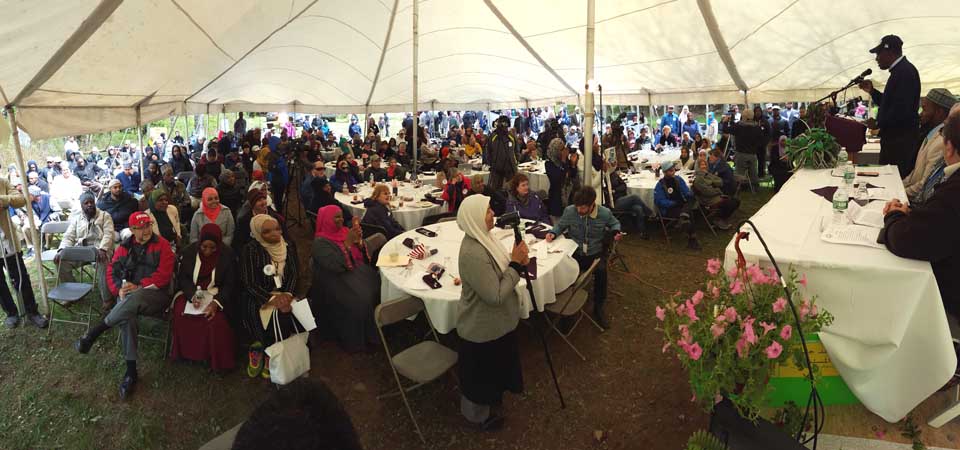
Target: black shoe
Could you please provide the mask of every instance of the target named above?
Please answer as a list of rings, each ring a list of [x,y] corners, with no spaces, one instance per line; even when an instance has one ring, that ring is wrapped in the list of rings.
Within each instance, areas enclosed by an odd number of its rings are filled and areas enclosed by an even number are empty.
[[[503,426],[505,421],[504,417],[496,414],[491,414],[486,420],[478,425],[482,431],[495,431],[501,429]]]
[[[28,323],[29,323],[37,327],[42,329],[47,328],[48,324],[48,320],[43,316],[39,314],[35,313],[33,314],[28,314]]]
[[[689,238],[688,241],[688,249],[696,251],[698,251],[702,250],[702,248],[700,244],[696,238]]]
[[[594,320],[599,326],[605,330],[611,329],[609,323],[602,309],[595,309],[593,315]]]
[[[79,339],[74,343],[74,347],[79,353],[84,354],[88,354],[93,344],[93,341],[84,336]]]
[[[9,329],[14,329],[19,325],[20,321],[20,320],[19,316],[13,315],[15,316],[9,316],[5,319],[4,324],[5,327]]]
[[[121,400],[126,400],[134,392],[137,379],[129,375],[125,375],[119,387],[119,394]]]

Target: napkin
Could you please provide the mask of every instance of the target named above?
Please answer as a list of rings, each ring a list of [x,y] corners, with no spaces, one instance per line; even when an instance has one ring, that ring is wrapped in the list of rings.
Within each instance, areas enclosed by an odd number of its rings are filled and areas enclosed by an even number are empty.
[[[832,204],[833,196],[837,190],[837,186],[827,186],[820,188],[810,190],[815,194],[819,195]],[[879,187],[868,183],[867,182],[867,189],[875,188]]]

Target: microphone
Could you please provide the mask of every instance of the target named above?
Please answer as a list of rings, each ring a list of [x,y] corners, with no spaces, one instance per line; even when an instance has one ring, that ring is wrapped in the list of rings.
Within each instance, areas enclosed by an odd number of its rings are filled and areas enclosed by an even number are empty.
[[[855,78],[851,80],[850,84],[856,84],[864,80],[864,78],[872,74],[872,69],[868,68]]]

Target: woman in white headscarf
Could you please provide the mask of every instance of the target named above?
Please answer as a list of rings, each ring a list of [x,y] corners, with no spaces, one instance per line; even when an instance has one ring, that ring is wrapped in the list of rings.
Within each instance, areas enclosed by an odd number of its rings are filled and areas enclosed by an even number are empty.
[[[467,420],[486,430],[502,427],[503,417],[491,411],[491,407],[501,405],[503,391],[522,392],[523,382],[515,330],[520,318],[520,300],[517,292],[522,273],[529,261],[527,245],[523,242],[514,246],[510,255],[490,232],[494,225],[494,215],[489,206],[490,197],[474,194],[463,201],[457,215],[457,224],[465,234],[459,254],[459,272],[462,278],[462,288],[459,306],[457,332],[463,341],[460,347],[458,366],[461,393],[461,411]]]

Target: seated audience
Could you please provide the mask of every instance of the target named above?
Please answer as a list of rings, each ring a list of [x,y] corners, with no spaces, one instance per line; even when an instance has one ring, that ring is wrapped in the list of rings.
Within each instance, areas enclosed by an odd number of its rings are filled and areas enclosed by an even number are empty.
[[[372,155],[370,158],[370,166],[365,171],[363,177],[363,181],[369,182],[372,180],[379,183],[388,180],[387,171],[381,167],[381,161],[380,157],[376,155]]]
[[[619,169],[615,165],[607,168],[614,171],[610,175],[610,188],[613,198],[609,204],[612,204],[615,211],[628,213],[633,219],[634,226],[641,239],[650,239],[646,231],[646,218],[652,215],[650,208],[645,204],[640,196],[628,193],[627,185],[623,178]],[[607,196],[607,190],[603,193]]]
[[[942,162],[945,144],[940,134],[943,127],[943,123],[952,107],[956,103],[956,99],[948,90],[938,88],[930,91],[925,97],[921,98],[921,112],[920,116],[921,128],[932,127],[929,132],[925,135],[917,155],[914,170],[903,178],[905,192],[911,204],[920,203],[922,192],[927,181],[938,165]]]
[[[189,172],[193,171],[193,163],[185,153],[183,147],[179,145],[174,145],[171,150],[172,156],[165,167],[170,167],[174,175],[184,172]]]
[[[879,239],[893,254],[905,258],[927,261],[931,263],[945,309],[955,317],[960,315],[960,279],[956,276],[960,268],[960,242],[954,233],[960,223],[960,216],[956,213],[960,207],[960,176],[955,176],[960,166],[960,106],[954,106],[945,120],[941,138],[944,142],[943,165],[937,169],[939,182],[929,198],[921,205],[905,205],[898,199],[891,200],[884,208],[885,226],[881,231]]]
[[[265,191],[256,189],[247,192],[246,203],[238,215],[237,224],[237,228],[232,245],[233,249],[238,253],[252,238],[250,231],[250,226],[252,218],[260,214],[265,214],[271,216],[280,224],[282,234],[286,240],[288,237],[285,218],[268,205],[268,198]]]
[[[387,180],[391,181],[396,180],[402,181],[406,179],[407,173],[405,168],[399,164],[396,157],[391,157],[389,160],[389,164],[386,170]]]
[[[248,355],[247,375],[252,378],[259,377],[270,379],[269,360],[263,350],[275,342],[274,324],[271,318],[274,313],[279,314],[280,333],[286,338],[295,334],[303,329],[292,313],[292,308],[299,275],[297,251],[292,244],[284,240],[279,223],[268,215],[260,214],[251,219],[251,234],[254,239],[244,246],[240,253],[241,309],[241,319],[245,330],[251,340]]]
[[[233,215],[229,208],[220,204],[219,197],[216,189],[211,187],[204,190],[202,194],[202,201],[200,207],[195,213],[191,221],[190,234],[190,242],[197,242],[201,228],[208,223],[213,223],[219,226],[223,233],[222,240],[227,245],[231,245],[234,235],[235,223]]]
[[[151,220],[153,232],[173,244],[175,249],[182,249],[182,237],[179,213],[178,209],[169,202],[170,197],[167,192],[159,190],[153,190],[148,197],[148,207],[146,211]]]
[[[166,165],[160,170],[163,176],[160,184],[156,185],[156,189],[167,193],[169,197],[169,203],[178,208],[179,215],[183,221],[192,216],[192,210],[190,197],[187,193],[186,186],[174,177],[174,171],[170,165]]]
[[[242,205],[246,195],[246,191],[238,184],[235,172],[227,168],[223,168],[220,177],[220,181],[216,189],[218,193],[221,203],[232,211],[238,211]]]
[[[567,207],[551,231],[546,236],[546,242],[551,242],[559,235],[566,233],[567,237],[576,242],[578,247],[573,256],[578,263],[581,272],[587,270],[594,260],[601,259],[594,272],[594,281],[593,300],[594,304],[593,317],[597,324],[606,329],[610,328],[604,309],[607,293],[607,266],[604,244],[607,232],[614,232],[614,239],[621,240],[620,223],[608,208],[596,204],[596,191],[589,187],[583,187],[577,190],[573,200],[574,204]]]
[[[710,211],[716,211],[716,216],[713,222],[715,226],[723,230],[728,230],[731,226],[728,220],[740,205],[740,199],[723,194],[723,180],[718,176],[709,172],[708,167],[708,161],[704,159],[698,159],[698,167],[693,184],[693,190],[698,202]]]
[[[235,365],[234,350],[234,336],[230,323],[239,324],[239,305],[236,301],[239,286],[238,281],[236,259],[230,247],[222,243],[222,232],[217,225],[209,223],[202,227],[199,239],[182,250],[182,262],[178,270],[177,279],[180,291],[175,297],[173,309],[170,358],[195,361],[207,361],[211,370],[220,371],[232,369]],[[202,315],[185,314],[188,301],[195,308],[201,308]]]
[[[138,379],[137,365],[138,353],[138,315],[158,316],[166,309],[170,301],[168,287],[172,278],[175,256],[167,240],[153,234],[149,216],[144,213],[138,212],[130,216],[129,221],[132,236],[124,240],[117,248],[107,269],[106,278],[111,294],[120,299],[103,320],[96,324],[73,345],[79,353],[88,353],[97,338],[111,327],[120,326],[126,370],[119,388],[120,399],[125,399],[133,393]]]
[[[685,146],[681,148],[680,158],[677,163],[678,170],[687,170],[692,171],[696,169],[695,163],[695,159],[691,155],[690,146]]]
[[[206,172],[206,165],[196,167],[194,176],[188,181],[186,188],[188,194],[191,200],[191,208],[195,210],[200,207],[203,193],[206,189],[211,188],[215,189],[217,186],[217,182],[215,178]]]
[[[350,163],[345,159],[337,162],[337,169],[333,177],[331,177],[329,181],[334,192],[341,192],[347,189],[353,188],[359,181],[353,174]]]
[[[97,208],[107,213],[111,216],[115,230],[118,233],[127,228],[128,221],[131,215],[136,212],[139,205],[138,201],[131,195],[123,190],[121,182],[116,179],[112,179],[108,187],[108,191],[102,194],[96,205]]]
[[[437,177],[438,187],[443,188],[442,199],[447,202],[448,212],[455,212],[459,207],[463,200],[470,192],[471,184],[471,180],[466,178],[460,173],[459,169],[452,167],[443,172],[438,172]]]
[[[338,206],[344,214],[345,221],[352,221],[352,215],[349,208],[337,200],[336,200],[332,186],[326,178],[317,178],[312,181],[312,185],[314,193],[313,198],[313,203],[308,206],[308,210],[315,213],[324,206],[333,204]]]
[[[498,216],[503,214],[506,209],[506,197],[503,191],[496,190],[490,185],[485,182],[485,176],[481,174],[473,174],[470,179],[470,189],[466,197],[478,194],[484,195],[490,198],[490,207]]]
[[[142,179],[140,174],[134,171],[132,163],[128,162],[123,164],[123,171],[116,176],[116,179],[121,182],[123,190],[129,194],[139,193]]]
[[[657,142],[657,147],[677,147],[679,140],[678,142],[677,136],[673,134],[671,126],[668,125],[663,127],[662,132]]]
[[[148,204],[149,196],[155,189],[154,183],[151,180],[147,179],[141,182],[141,187],[140,197],[138,201],[138,211],[146,212],[149,206]]]
[[[370,197],[364,201],[365,212],[361,223],[382,227],[388,240],[401,234],[405,231],[393,216],[390,210],[390,188],[384,184],[377,184]]]
[[[314,179],[322,177],[326,179],[326,169],[323,159],[310,163],[311,171],[306,175],[299,188],[300,202],[306,208],[313,203],[313,192],[312,183]]]
[[[552,224],[551,220],[544,204],[538,194],[530,191],[529,179],[524,173],[518,173],[510,180],[509,187],[509,196],[506,201],[505,210],[507,212],[517,211],[521,218],[535,221],[543,223]]]
[[[676,176],[676,169],[673,161],[667,161],[662,164],[663,177],[657,182],[654,192],[655,203],[661,215],[666,218],[679,219],[679,226],[688,234],[688,248],[695,250],[700,250],[699,242],[696,237],[694,222],[698,213],[696,200],[683,178]]]
[[[312,252],[313,280],[311,298],[318,303],[325,312],[322,316],[329,320],[327,326],[332,326],[341,346],[348,352],[364,351],[368,345],[378,346],[378,334],[373,315],[374,310],[380,299],[380,277],[369,259],[362,237],[359,220],[355,220],[350,228],[345,227],[341,211],[332,204],[319,210]]]
[[[73,175],[70,168],[65,167],[61,169],[60,175],[56,176],[51,184],[51,199],[62,209],[75,210],[79,209],[78,199],[83,191],[83,187],[81,181],[77,177]]]
[[[33,171],[28,173],[28,179],[29,185],[40,187],[41,191],[49,194],[50,192],[49,183],[45,180],[39,176],[38,172]]]
[[[724,195],[730,196],[734,196],[737,191],[737,181],[732,169],[727,162],[723,160],[723,151],[718,148],[709,151],[708,162],[708,172],[719,177],[723,183],[721,189]]]

